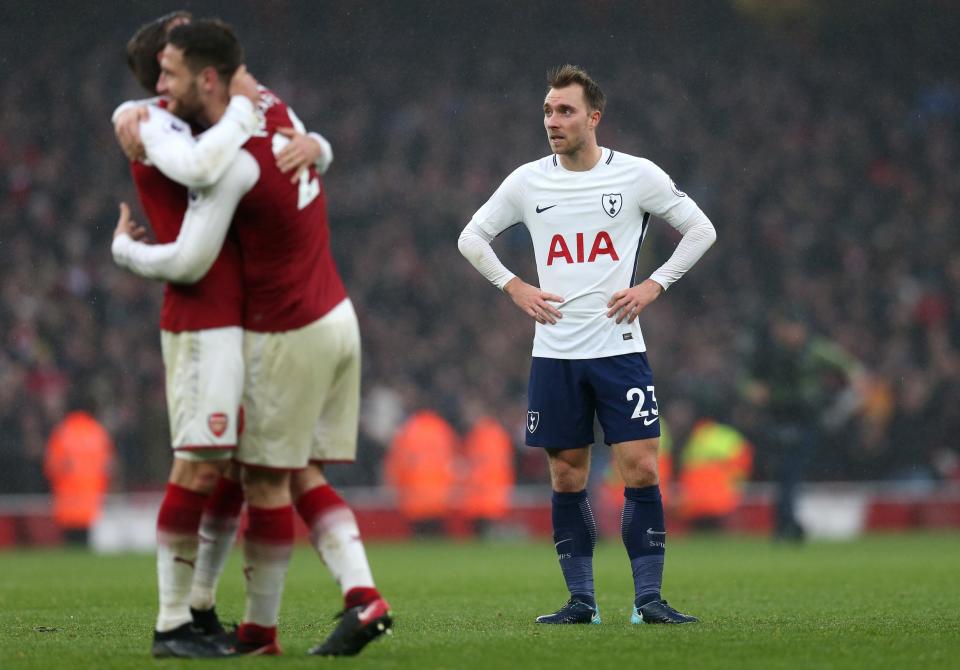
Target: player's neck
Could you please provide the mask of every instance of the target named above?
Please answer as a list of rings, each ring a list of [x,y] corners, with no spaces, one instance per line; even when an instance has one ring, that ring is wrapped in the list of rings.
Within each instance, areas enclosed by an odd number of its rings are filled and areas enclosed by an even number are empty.
[[[595,141],[588,144],[581,149],[571,154],[560,154],[558,157],[561,164],[566,170],[573,171],[589,171],[598,163],[602,156],[602,151]]]
[[[218,99],[212,99],[207,101],[204,105],[203,111],[200,116],[199,121],[203,126],[208,128],[219,122],[225,113],[229,100],[225,101]]]

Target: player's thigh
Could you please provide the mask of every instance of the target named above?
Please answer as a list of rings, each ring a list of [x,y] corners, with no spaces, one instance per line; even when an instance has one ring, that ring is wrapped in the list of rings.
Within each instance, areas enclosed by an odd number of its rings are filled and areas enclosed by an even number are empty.
[[[244,380],[243,331],[238,326],[176,333],[161,331],[161,344],[166,373],[166,390],[172,445],[182,458],[204,460],[225,458],[224,450],[232,450],[237,442],[240,403]]]
[[[349,301],[345,301],[323,319],[321,331],[325,350],[329,352],[324,363],[329,371],[324,377],[329,380],[321,404],[320,415],[314,430],[310,456],[310,460],[317,463],[340,462],[352,462],[356,460],[360,399],[361,355],[361,339],[356,315]]]
[[[590,382],[596,397],[598,419],[604,432],[604,439],[607,444],[612,444],[657,438],[660,434],[660,419],[652,370],[644,353],[634,353],[591,360],[589,371]]]
[[[594,398],[582,375],[582,361],[534,357],[532,361],[528,389],[528,409],[526,431],[526,445],[553,450],[576,449],[594,443],[593,420],[595,409]]]
[[[320,412],[320,401],[330,381],[330,370],[324,361],[326,354],[315,322],[299,329],[278,333],[261,333],[248,331],[244,332],[244,356],[246,372],[243,396],[245,423],[236,458],[243,464],[285,469],[303,468],[308,461],[313,434]]]

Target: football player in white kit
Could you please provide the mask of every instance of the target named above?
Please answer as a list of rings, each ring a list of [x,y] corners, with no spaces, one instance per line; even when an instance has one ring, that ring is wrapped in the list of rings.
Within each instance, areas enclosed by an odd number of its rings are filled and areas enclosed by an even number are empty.
[[[592,559],[597,529],[586,490],[595,414],[626,484],[621,534],[631,562],[635,588],[632,623],[690,623],[698,620],[669,606],[660,596],[666,537],[657,468],[660,416],[653,379],[637,315],[694,264],[717,238],[714,226],[701,210],[653,162],[598,146],[595,131],[604,110],[605,94],[583,69],[568,64],[548,73],[549,89],[544,101],[544,124],[553,154],[517,168],[474,215],[459,237],[459,250],[489,281],[509,295],[520,309],[536,320],[529,388],[526,444],[546,449],[553,491],[552,512],[555,545],[570,598],[557,612],[536,618],[539,624],[601,623],[593,583]],[[525,283],[501,264],[490,244],[496,236],[519,221],[526,225],[531,235],[538,269],[539,287]],[[638,255],[652,214],[666,221],[683,235],[672,256],[646,280],[634,284]]]

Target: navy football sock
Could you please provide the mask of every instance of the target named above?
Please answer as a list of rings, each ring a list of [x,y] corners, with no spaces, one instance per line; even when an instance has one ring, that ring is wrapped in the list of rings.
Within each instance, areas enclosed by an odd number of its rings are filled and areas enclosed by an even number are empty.
[[[662,500],[659,485],[640,488],[624,488],[625,501],[621,525],[622,538],[631,563],[635,588],[635,605],[639,607],[660,598],[665,550],[666,533]]]
[[[595,595],[592,562],[597,533],[596,526],[586,490],[574,493],[553,492],[552,501],[552,516],[555,545],[566,584],[572,596],[595,607]]]

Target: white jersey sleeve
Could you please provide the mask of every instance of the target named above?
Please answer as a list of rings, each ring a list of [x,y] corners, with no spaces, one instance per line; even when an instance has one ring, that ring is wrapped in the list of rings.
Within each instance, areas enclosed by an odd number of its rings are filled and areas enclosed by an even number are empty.
[[[298,132],[306,134],[317,142],[321,148],[321,152],[314,164],[315,168],[320,175],[324,175],[333,161],[333,154],[332,147],[328,140],[319,133],[315,132],[307,132],[305,126],[295,113],[292,108],[288,106],[287,111],[294,129]]]
[[[638,191],[640,208],[665,220],[683,236],[675,251],[667,261],[651,274],[650,278],[666,289],[686,273],[710,247],[716,239],[716,232],[712,223],[692,199],[680,190],[663,170],[649,160],[639,158],[640,172]]]
[[[251,101],[243,96],[233,96],[222,118],[213,126],[197,137],[195,141],[187,124],[170,113],[155,106],[149,108],[150,118],[140,124],[140,132],[148,160],[170,179],[191,188],[203,188],[214,184],[223,174],[236,156],[242,146],[256,130],[259,124],[258,117]]]
[[[187,284],[195,282],[204,276],[217,258],[239,201],[259,180],[259,166],[249,153],[241,150],[215,185],[190,191],[188,207],[177,239],[172,243],[153,245],[134,241],[130,236],[123,234],[114,239],[111,250],[116,263],[143,277]]]
[[[115,124],[122,113],[130,109],[142,106],[158,106],[162,98],[158,96],[152,98],[137,100],[131,100],[121,103],[114,111],[111,116],[111,123]]]
[[[509,175],[483,206],[473,216],[470,222],[494,238],[513,225],[524,221],[523,199],[524,195],[524,165]]]
[[[463,230],[458,240],[458,247],[462,255],[486,278],[499,289],[503,290],[506,284],[513,279],[516,275],[506,268],[495,253],[490,243],[494,238],[476,223],[471,220]]]
[[[506,268],[497,256],[491,245],[492,240],[506,229],[523,220],[522,196],[523,192],[523,174],[521,168],[509,175],[491,197],[474,215],[461,233],[458,242],[458,247],[461,253],[480,273],[501,290],[516,275]]]
[[[332,147],[329,141],[318,132],[311,132],[307,134],[316,141],[317,141],[321,148],[321,153],[314,164],[317,171],[320,175],[324,175],[327,171],[332,163],[334,158]]]

